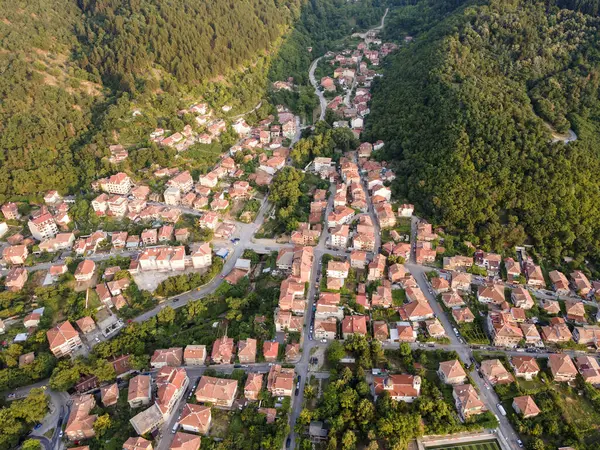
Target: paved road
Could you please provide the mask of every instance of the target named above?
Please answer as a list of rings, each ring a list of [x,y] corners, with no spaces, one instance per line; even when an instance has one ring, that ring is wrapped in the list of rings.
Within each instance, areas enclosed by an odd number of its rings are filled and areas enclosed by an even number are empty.
[[[218,373],[231,374],[235,367],[231,364],[223,364],[225,365],[202,366],[183,366],[186,370],[189,380],[189,384],[185,393],[180,399],[169,417],[161,427],[157,445],[155,447],[156,450],[168,450],[174,437],[173,428],[179,418],[188,398],[195,392],[195,388],[200,378],[204,373],[207,368],[215,369]],[[269,363],[256,363],[244,365],[238,369],[248,372],[269,373]]]
[[[234,237],[240,238],[240,244],[233,247],[222,269],[222,275],[228,274],[233,269],[238,258],[240,258],[246,248],[251,248],[257,251],[265,252],[272,248],[275,250],[279,249],[278,244],[272,243],[267,246],[252,243],[253,236],[264,219],[264,216],[270,205],[265,197],[254,222],[247,224],[238,224]],[[156,307],[132,319],[136,322],[143,322],[158,314],[163,309],[167,306],[178,308],[185,305],[190,301],[199,299],[213,293],[223,282],[222,276],[217,276],[207,284],[200,288],[170,298]]]
[[[319,57],[312,62],[309,71],[309,79],[311,83],[315,90],[315,94],[318,96],[320,104],[320,113],[319,120],[324,120],[327,105],[327,101],[324,96],[323,92],[320,90],[319,85],[314,75],[317,66],[322,57]]]
[[[457,353],[465,365],[471,365],[471,359],[473,356],[470,346],[460,341],[454,332],[452,324],[433,294],[430,291],[430,286],[425,280],[426,272],[434,269],[410,263],[405,265],[417,282],[423,292],[436,316],[440,321],[444,328],[446,333],[450,340],[453,348]],[[499,438],[504,440],[510,448],[517,450],[519,448],[516,442],[518,438],[511,425],[506,418],[502,415],[497,407],[499,402],[493,390],[486,387],[486,384],[477,372],[473,372],[472,377],[479,390],[481,397],[487,408],[499,418]],[[473,370],[476,366],[472,365]]]

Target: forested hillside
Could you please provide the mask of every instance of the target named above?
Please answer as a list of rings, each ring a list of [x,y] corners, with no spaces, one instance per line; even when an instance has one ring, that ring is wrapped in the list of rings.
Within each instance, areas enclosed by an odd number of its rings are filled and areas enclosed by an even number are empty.
[[[564,253],[599,257],[600,241],[600,188],[597,178],[600,162],[598,151],[600,124],[598,92],[600,57],[598,42],[600,18],[582,12],[594,12],[598,2],[560,0],[553,2],[529,0],[491,0],[479,2],[435,2],[427,0],[407,10],[419,18],[422,34],[389,61],[383,80],[376,87],[368,122],[367,139],[383,138],[386,142],[386,157],[397,160],[399,175],[395,189],[400,196],[417,204],[419,213],[439,224],[473,239],[480,238],[483,245],[499,249],[508,244],[529,242],[556,260]],[[580,139],[568,144],[551,142],[557,133],[573,129]],[[445,3],[446,8],[435,8],[438,20],[422,20],[422,14],[436,4]],[[560,9],[555,3],[570,7]]]
[[[77,175],[74,162],[73,148],[79,136],[85,134],[90,124],[90,108],[101,96],[102,87],[88,81],[87,75],[70,57],[71,51],[78,45],[73,30],[80,14],[75,1],[26,0],[28,1],[0,2],[0,197],[5,198],[6,194],[31,194],[58,186],[63,189],[77,184]]]
[[[258,52],[267,50],[282,33],[301,4],[301,0],[206,0],[202,1],[160,0],[81,0],[79,3],[87,19],[77,30],[84,46],[83,66],[124,89],[132,91],[136,89],[136,79],[148,80],[148,69],[157,66],[174,75],[179,82],[190,84],[198,83],[248,63]]]
[[[107,145],[118,143],[139,147],[147,146],[145,139],[152,127],[163,126],[178,130],[183,126],[174,114],[180,108],[202,99],[218,109],[226,103],[233,107],[232,114],[249,110],[265,95],[270,61],[281,41],[280,37],[291,28],[306,2],[302,0],[199,0],[189,1],[125,0],[17,0],[0,4],[0,200],[35,197],[49,189],[57,189],[62,193],[72,192],[112,170],[100,157],[108,155]],[[140,107],[145,115],[132,121],[131,111]]]

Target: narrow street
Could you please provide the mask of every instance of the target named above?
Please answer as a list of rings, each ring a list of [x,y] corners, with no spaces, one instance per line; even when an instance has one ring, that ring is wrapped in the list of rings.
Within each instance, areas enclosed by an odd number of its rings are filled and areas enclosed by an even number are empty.
[[[327,101],[324,96],[323,92],[320,90],[319,85],[314,75],[317,66],[322,57],[319,57],[314,60],[311,65],[309,71],[309,79],[311,83],[315,90],[315,94],[318,96],[320,104],[320,113],[319,120],[324,120],[327,106]]]

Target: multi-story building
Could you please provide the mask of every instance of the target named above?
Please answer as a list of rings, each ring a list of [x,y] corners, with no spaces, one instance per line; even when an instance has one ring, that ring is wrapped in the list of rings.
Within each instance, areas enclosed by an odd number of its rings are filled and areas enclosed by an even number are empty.
[[[58,358],[69,355],[76,349],[82,345],[82,344],[79,334],[69,322],[67,321],[54,327],[47,331],[47,336],[51,352]]]
[[[58,232],[58,227],[52,215],[48,213],[45,213],[31,220],[29,220],[28,225],[32,235],[36,240],[43,241],[55,237]]]

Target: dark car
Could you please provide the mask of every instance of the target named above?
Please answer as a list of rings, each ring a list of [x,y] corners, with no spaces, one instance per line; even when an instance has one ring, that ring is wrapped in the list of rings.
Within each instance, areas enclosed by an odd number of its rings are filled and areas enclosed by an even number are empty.
[[[288,437],[286,441],[286,448],[290,448],[291,442],[291,437]]]

